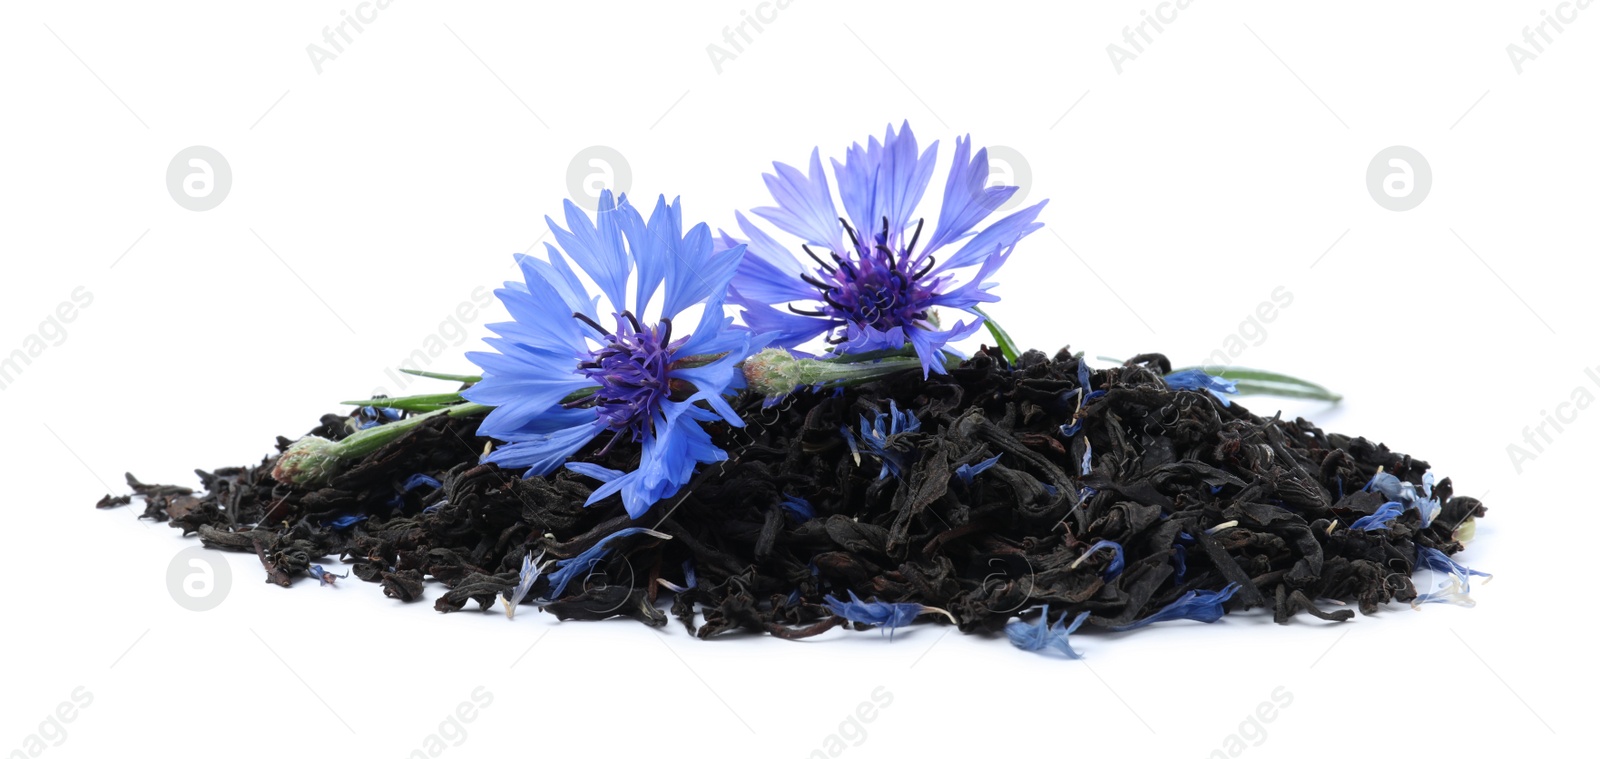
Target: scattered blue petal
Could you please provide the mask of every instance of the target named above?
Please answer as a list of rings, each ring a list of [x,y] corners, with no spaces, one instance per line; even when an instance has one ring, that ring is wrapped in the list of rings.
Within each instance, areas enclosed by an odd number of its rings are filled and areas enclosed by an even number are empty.
[[[1479,576],[1492,579],[1493,575],[1489,573],[1474,570],[1456,561],[1444,552],[1434,548],[1418,545],[1416,566],[1452,575],[1461,582],[1463,593],[1470,592],[1470,577]]]
[[[437,479],[429,475],[418,473],[410,476],[404,483],[402,487],[403,492],[410,492],[420,487],[428,487],[437,490],[442,488],[442,483]]]
[[[972,485],[976,476],[994,466],[1000,459],[1002,454],[997,454],[991,458],[981,461],[976,464],[963,464],[956,468],[955,473],[966,485]]]
[[[1392,521],[1402,514],[1405,506],[1396,501],[1391,501],[1384,504],[1372,515],[1362,517],[1353,522],[1350,528],[1352,530],[1370,531],[1383,529],[1387,529]]]
[[[524,555],[519,573],[519,581],[506,599],[506,613],[508,619],[513,619],[517,607],[526,597],[542,574],[543,567],[541,563],[545,554],[542,550],[536,558],[529,550]]]
[[[1231,401],[1223,393],[1238,394],[1236,384],[1232,381],[1211,375],[1200,369],[1189,369],[1165,375],[1166,385],[1175,390],[1206,390],[1225,406],[1231,405]]]
[[[1150,616],[1127,625],[1113,628],[1114,631],[1124,631],[1140,628],[1156,622],[1185,619],[1208,623],[1214,623],[1224,615],[1222,604],[1233,596],[1239,589],[1239,585],[1230,583],[1221,591],[1196,590],[1188,592]]]
[[[318,580],[321,585],[334,585],[337,579],[347,578],[349,573],[341,574],[336,574],[326,569],[322,566],[318,564],[314,564],[309,567],[308,572],[311,576]]]
[[[1369,492],[1376,490],[1391,500],[1398,501],[1407,507],[1416,508],[1421,518],[1421,526],[1427,528],[1443,506],[1433,493],[1435,479],[1431,472],[1424,473],[1422,491],[1419,495],[1416,485],[1402,481],[1396,476],[1379,470],[1362,490]]]
[[[851,600],[847,602],[839,600],[830,595],[823,598],[826,604],[835,615],[856,623],[878,626],[885,630],[891,631],[911,623],[919,615],[932,609],[916,603],[887,603],[872,601],[863,601],[856,596],[853,591],[847,591]]]
[[[1100,540],[1092,544],[1071,566],[1076,567],[1097,551],[1108,548],[1113,551],[1113,557],[1110,563],[1104,568],[1102,575],[1105,580],[1109,581],[1120,575],[1124,568],[1124,550],[1119,543],[1108,540]]]
[[[915,461],[916,450],[895,450],[889,445],[892,436],[919,431],[921,423],[913,411],[900,411],[892,399],[889,413],[878,412],[870,422],[865,416],[860,417],[859,447],[857,436],[846,426],[841,429],[858,463],[861,449],[880,459],[882,465],[878,479],[883,479],[890,476],[901,477]]]
[[[1047,649],[1055,649],[1070,659],[1079,659],[1083,656],[1071,647],[1068,636],[1080,627],[1091,614],[1087,611],[1079,613],[1069,625],[1067,621],[1067,615],[1063,614],[1054,625],[1048,624],[1049,608],[1046,604],[1036,622],[1028,623],[1018,620],[1011,621],[1005,627],[1005,632],[1013,645],[1023,650],[1041,652]]]
[[[556,570],[549,575],[549,590],[546,597],[551,600],[559,599],[570,582],[581,574],[587,573],[596,564],[603,559],[609,550],[608,545],[613,540],[641,533],[668,540],[670,535],[642,527],[627,527],[606,536],[587,549],[576,556],[556,561]]]
[[[809,501],[803,498],[785,493],[780,504],[788,514],[799,522],[804,522],[815,518],[815,510]]]
[[[336,529],[346,529],[369,518],[365,515],[346,515],[333,519],[325,524]]]

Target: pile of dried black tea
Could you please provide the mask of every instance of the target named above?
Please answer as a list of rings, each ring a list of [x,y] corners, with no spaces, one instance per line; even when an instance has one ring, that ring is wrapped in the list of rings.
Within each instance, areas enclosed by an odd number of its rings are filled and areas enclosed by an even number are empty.
[[[1301,614],[1340,622],[1390,603],[1464,602],[1474,572],[1452,560],[1485,506],[1428,474],[1428,463],[1362,438],[1324,432],[1303,419],[1262,418],[1208,389],[1179,389],[1166,357],[1150,353],[1109,369],[1091,370],[1079,355],[1028,351],[1012,363],[988,348],[944,373],[903,372],[850,387],[792,393],[777,404],[746,390],[733,404],[746,426],[704,425],[728,459],[700,467],[688,485],[635,520],[616,494],[586,506],[598,483],[566,469],[533,478],[482,460],[494,441],[477,435],[480,419],[440,413],[309,485],[284,476],[289,439],[258,465],[198,472],[202,490],[128,480],[148,519],[165,521],[211,548],[258,555],[267,581],[286,586],[331,583],[337,576],[320,564],[336,557],[392,598],[418,602],[431,594],[439,612],[535,606],[564,620],[627,616],[657,627],[673,616],[702,639],[740,630],[801,639],[841,625],[897,627],[918,619],[974,632],[1006,631],[1021,648],[1071,650],[1065,635],[1082,624],[1119,631],[1171,619],[1215,620],[1224,613],[1266,607],[1281,624]],[[392,409],[363,408],[348,416],[326,415],[310,434],[338,442],[360,429],[403,422]],[[637,466],[641,447],[601,437],[571,459],[625,472]],[[1418,588],[1412,576],[1424,570],[1448,585]],[[130,504],[130,496],[106,497],[101,508]]]

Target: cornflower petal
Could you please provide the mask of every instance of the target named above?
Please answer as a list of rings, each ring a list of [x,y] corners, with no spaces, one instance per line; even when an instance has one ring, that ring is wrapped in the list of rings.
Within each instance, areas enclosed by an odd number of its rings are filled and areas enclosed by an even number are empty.
[[[1233,596],[1239,589],[1239,585],[1230,583],[1220,591],[1194,590],[1187,592],[1171,603],[1149,616],[1130,624],[1112,628],[1115,631],[1125,631],[1140,628],[1156,622],[1181,619],[1186,619],[1208,623],[1214,623],[1224,615],[1222,604]]]

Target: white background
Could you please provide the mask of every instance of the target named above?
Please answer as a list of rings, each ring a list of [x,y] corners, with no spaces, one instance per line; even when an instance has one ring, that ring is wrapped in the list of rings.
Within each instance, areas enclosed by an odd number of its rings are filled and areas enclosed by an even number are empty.
[[[0,352],[42,334],[53,343],[0,392],[5,405],[3,567],[9,585],[0,752],[19,750],[78,685],[94,696],[62,733],[45,724],[46,756],[409,755],[480,685],[494,697],[445,757],[587,749],[647,756],[808,756],[882,685],[894,700],[844,746],[847,757],[1018,753],[1207,756],[1282,685],[1294,700],[1242,746],[1249,757],[1416,750],[1468,756],[1547,752],[1593,733],[1579,690],[1591,681],[1593,494],[1588,490],[1600,412],[1585,408],[1518,470],[1506,449],[1581,388],[1600,396],[1584,368],[1600,366],[1593,292],[1597,8],[1586,9],[1518,72],[1507,53],[1555,2],[1279,4],[1197,0],[1117,73],[1106,50],[1158,3],[873,4],[795,0],[717,72],[706,51],[757,2],[441,4],[397,0],[317,72],[306,50],[355,3],[4,5],[0,33],[5,142],[0,203]],[[1025,241],[1002,274],[995,314],[1024,345],[1118,356],[1153,350],[1196,363],[1239,333],[1257,338],[1236,362],[1313,378],[1346,394],[1343,406],[1249,401],[1412,452],[1490,507],[1464,560],[1497,576],[1475,586],[1476,607],[1395,608],[1339,626],[1302,617],[1285,628],[1253,615],[1077,639],[1084,661],[1050,660],[928,624],[890,639],[839,632],[804,644],[744,636],[709,643],[627,622],[556,624],[550,615],[436,614],[428,601],[406,607],[358,581],[336,589],[267,586],[254,556],[226,555],[232,589],[215,611],[186,612],[167,594],[168,563],[195,540],[91,505],[131,471],[147,481],[196,484],[191,469],[253,462],[344,399],[395,386],[386,371],[426,344],[476,288],[499,284],[567,196],[572,158],[597,144],[625,157],[635,198],[682,194],[687,217],[728,227],[735,209],[768,204],[760,176],[773,159],[798,164],[819,144],[826,158],[904,118],[947,159],[958,133],[1023,156],[1048,227]],[[1410,212],[1380,208],[1364,186],[1368,161],[1392,144],[1415,147],[1432,166],[1431,193]],[[219,150],[233,171],[230,194],[209,212],[180,208],[164,185],[168,162],[192,144]],[[479,313],[433,368],[457,371],[499,307]],[[1281,285],[1295,298],[1263,332],[1241,324]],[[42,324],[80,287],[94,299],[63,331]]]

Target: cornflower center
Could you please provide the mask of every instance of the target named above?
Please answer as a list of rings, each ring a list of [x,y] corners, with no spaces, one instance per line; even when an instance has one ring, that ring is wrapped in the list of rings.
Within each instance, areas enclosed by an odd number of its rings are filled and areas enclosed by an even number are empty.
[[[573,400],[564,405],[571,407],[592,405],[597,408],[598,422],[617,433],[606,445],[603,453],[626,433],[636,442],[642,442],[653,430],[654,415],[661,403],[672,395],[673,389],[669,373],[673,366],[672,323],[664,317],[655,327],[644,327],[630,311],[615,314],[617,325],[615,332],[607,330],[583,314],[573,316],[603,333],[602,345],[591,352],[590,360],[578,364],[577,371],[597,383],[598,389],[591,395]]]
[[[888,218],[884,216],[881,231],[869,240],[863,240],[845,219],[840,219],[853,247],[843,255],[836,251],[829,251],[830,264],[808,246],[801,247],[819,266],[813,274],[802,275],[805,281],[818,289],[824,305],[814,310],[788,306],[793,313],[834,319],[841,327],[851,323],[883,330],[914,325],[928,317],[930,298],[935,294],[931,284],[922,281],[935,264],[932,256],[916,257],[915,249],[923,224],[920,219],[908,245],[896,251],[889,244]],[[827,338],[828,343],[838,344],[846,341],[842,328]]]

